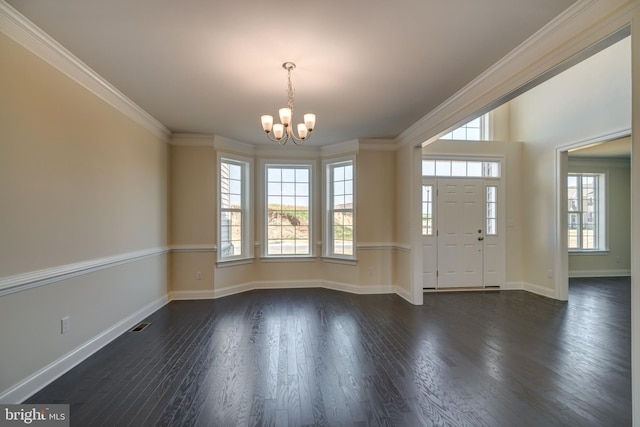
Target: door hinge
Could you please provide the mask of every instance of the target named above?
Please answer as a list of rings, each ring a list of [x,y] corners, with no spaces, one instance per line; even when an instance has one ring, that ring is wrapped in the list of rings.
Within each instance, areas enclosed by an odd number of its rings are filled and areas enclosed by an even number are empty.
[[[439,271],[437,269],[436,273],[436,277],[440,276],[439,275]]]

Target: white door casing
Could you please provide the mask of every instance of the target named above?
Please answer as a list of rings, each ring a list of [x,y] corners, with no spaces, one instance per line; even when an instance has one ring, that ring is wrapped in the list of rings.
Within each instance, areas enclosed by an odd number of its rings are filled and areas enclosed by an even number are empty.
[[[505,285],[505,234],[504,193],[501,179],[447,178],[423,177],[423,216],[425,211],[424,198],[428,186],[432,191],[431,219],[432,225],[430,234],[424,232],[424,221],[422,241],[423,288],[430,289],[469,287],[497,287]],[[488,190],[491,186],[495,203],[492,210],[488,210]],[[493,226],[487,231],[489,211],[495,219]]]

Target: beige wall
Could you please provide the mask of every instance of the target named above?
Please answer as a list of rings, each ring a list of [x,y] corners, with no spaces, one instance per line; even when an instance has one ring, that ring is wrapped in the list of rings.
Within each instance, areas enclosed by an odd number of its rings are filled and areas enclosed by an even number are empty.
[[[74,272],[74,277],[60,276],[45,285],[0,296],[0,400],[21,381],[69,354],[123,320],[134,322],[144,308],[161,304],[167,293],[167,263],[166,254],[168,218],[167,212],[168,148],[165,142],[5,36],[0,34],[0,165],[0,280],[5,284],[16,278],[30,286],[29,275],[45,269]],[[97,261],[102,266],[96,271],[77,271],[78,263]],[[62,336],[59,323],[64,316],[70,316],[71,330]],[[149,251],[149,257],[130,259],[127,254]],[[120,263],[110,262],[120,256]]]
[[[317,246],[318,259],[307,261],[261,260],[263,244],[262,198],[261,159],[273,160],[285,156],[304,161],[314,161],[317,169],[315,191],[317,195],[313,209],[315,217],[315,241],[323,240],[321,200],[322,161],[344,157],[340,155],[326,156],[318,150],[274,151],[263,149],[258,153],[234,153],[254,159],[253,181],[254,189],[254,239],[258,244],[255,249],[255,259],[239,265],[217,264],[216,254],[211,248],[216,242],[217,205],[216,200],[217,155],[229,152],[227,146],[216,148],[216,138],[177,135],[172,139],[171,154],[171,244],[175,249],[171,256],[171,290],[176,298],[213,297],[248,289],[274,287],[278,282],[284,287],[325,285],[355,292],[372,292],[391,291],[395,283],[395,254],[396,211],[395,152],[362,149],[349,152],[356,157],[356,233],[359,246],[356,264],[348,265],[322,260],[321,246]],[[197,279],[197,272],[201,272],[201,279]]]

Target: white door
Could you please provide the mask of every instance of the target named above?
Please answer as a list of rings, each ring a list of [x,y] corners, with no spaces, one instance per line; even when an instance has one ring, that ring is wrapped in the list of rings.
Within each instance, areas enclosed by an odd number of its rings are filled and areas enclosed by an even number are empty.
[[[505,219],[505,201],[502,180],[499,175],[489,174],[490,178],[458,178],[446,176],[439,178],[429,175],[422,177],[422,242],[423,288],[427,289],[469,287],[499,287],[505,284],[505,238],[506,234]]]
[[[443,179],[438,181],[437,213],[439,220],[437,237],[438,263],[437,288],[466,287],[483,287],[483,248],[484,244],[483,179]]]

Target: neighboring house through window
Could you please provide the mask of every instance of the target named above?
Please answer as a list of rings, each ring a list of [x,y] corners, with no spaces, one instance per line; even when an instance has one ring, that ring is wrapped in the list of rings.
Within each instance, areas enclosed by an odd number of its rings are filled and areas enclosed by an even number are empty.
[[[591,251],[606,250],[605,195],[605,175],[601,173],[569,173],[567,180],[568,210],[568,247],[570,251]]]
[[[230,158],[219,156],[219,191],[218,260],[223,261],[244,258],[252,256],[251,243],[251,237],[250,180],[251,161]]]

